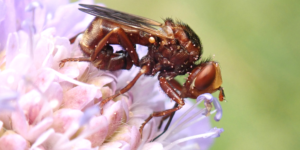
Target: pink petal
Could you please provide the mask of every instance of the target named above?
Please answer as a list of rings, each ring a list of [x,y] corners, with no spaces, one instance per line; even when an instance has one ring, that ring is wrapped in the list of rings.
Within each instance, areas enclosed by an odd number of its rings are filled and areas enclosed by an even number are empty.
[[[10,130],[12,129],[11,120],[10,116],[11,118],[11,112],[9,111],[1,111],[0,116],[0,120],[2,121],[3,125],[4,128]]]
[[[43,146],[37,146],[39,147],[31,148],[33,150],[48,150]]]
[[[0,139],[0,150],[25,150],[29,149],[29,144],[24,138],[17,134],[10,134],[8,135],[2,136]]]
[[[111,88],[107,87],[102,87],[104,88],[101,88],[102,95],[102,99],[104,99],[114,94],[114,93]]]
[[[42,108],[43,104],[42,98],[39,92],[35,90],[31,90],[31,91],[23,95],[19,101],[20,106],[25,114],[29,124],[33,124],[36,118],[39,114]]]
[[[147,143],[143,146],[142,150],[163,150],[163,145],[161,143],[155,142],[149,142],[151,143]]]
[[[40,69],[39,72],[35,78],[35,83],[42,92],[45,92],[53,81],[56,76],[55,76],[54,72],[48,69]]]
[[[19,49],[19,38],[17,33],[15,32],[14,32],[8,35],[6,46],[6,65],[10,64],[11,62],[18,53]]]
[[[14,111],[11,116],[11,120],[12,128],[15,132],[21,134],[19,135],[25,136],[27,134],[29,127],[28,123],[24,114],[21,109],[18,110]]]
[[[43,143],[54,133],[55,133],[54,128],[53,130],[52,128],[48,130],[40,135],[37,139],[38,140],[35,140],[31,147],[32,149],[33,147],[33,149],[37,147],[37,149],[45,149],[44,146],[40,145]]]
[[[116,142],[111,142],[103,144],[99,149],[100,150],[130,150],[130,145],[124,141],[114,141]]]
[[[49,87],[45,92],[44,95],[45,93],[45,95],[48,99],[51,105],[52,104],[54,103],[58,105],[56,107],[52,105],[51,106],[54,110],[58,109],[63,100],[63,90],[60,84],[56,82],[52,82]]]
[[[116,103],[110,104],[112,103],[111,100],[109,104],[108,102],[104,108],[103,108],[104,110],[103,115],[107,118],[109,123],[108,136],[112,135],[114,132],[119,126],[122,122],[124,115],[124,110],[120,101],[114,102]]]
[[[76,66],[73,64],[71,65],[72,62],[68,63],[66,63],[64,67],[60,68],[58,71],[63,74],[71,78],[76,78],[78,77],[80,72],[79,71],[77,67],[78,66]]]
[[[1,135],[3,131],[4,133],[3,123],[0,119],[0,135]]]
[[[98,76],[100,77],[96,77],[91,79],[86,83],[92,84],[98,87],[102,88],[102,87],[111,83],[114,82],[114,79],[108,76]]]
[[[61,81],[63,82],[59,82],[60,86],[62,87],[63,93],[67,92],[68,91],[73,88],[74,88],[74,84],[67,81]]]
[[[53,125],[52,127],[54,128],[56,132],[63,133],[69,128],[74,121],[79,121],[79,119],[83,114],[80,110],[70,109],[61,109],[57,111],[53,114],[53,121],[54,119]]]
[[[6,89],[10,88],[12,90],[17,90],[17,89],[19,85],[20,77],[18,73],[16,71],[12,70],[4,70],[4,71],[0,73],[0,84],[4,90],[5,87]]]
[[[100,146],[104,141],[107,135],[108,131],[108,122],[105,116],[99,116],[97,117],[92,118],[89,124],[89,128],[86,130],[92,130],[96,128],[97,129],[99,129],[95,132],[90,136],[86,138],[91,141],[92,145],[92,147]]]
[[[53,53],[53,61],[52,68],[56,70],[60,70],[59,68],[59,64],[62,59],[66,58],[71,57],[71,54],[74,53],[72,49],[68,38],[64,37],[56,37],[55,40],[55,47]],[[64,66],[67,66],[68,62],[67,64]]]
[[[53,129],[49,129],[43,136],[45,135],[46,137],[45,136],[46,140],[43,142],[42,146],[46,148],[48,150],[54,150],[54,147],[56,143],[64,137],[61,133],[53,133],[48,135],[47,133],[51,133],[52,132],[51,130]],[[63,142],[69,142],[66,138]]]
[[[46,118],[44,119],[36,125],[30,129],[27,136],[27,140],[31,142],[32,143],[43,133],[51,126],[53,122],[53,118]]]
[[[46,59],[49,54],[53,48],[53,42],[52,44],[49,40],[49,38],[43,37],[39,39],[35,48],[33,52],[33,58],[34,56],[33,62],[34,60],[34,66],[35,64],[36,68],[40,68],[45,66],[49,66],[51,64],[49,64],[50,62],[45,63],[44,61],[46,60],[46,61],[49,59]]]
[[[63,105],[64,108],[68,108],[81,109],[85,107],[88,103],[94,99],[96,94],[97,90],[95,87],[89,86],[78,86],[76,87],[75,87],[66,92],[64,96]]]
[[[141,138],[141,136],[137,128],[138,127],[126,125],[124,125],[121,127],[122,128],[118,130],[118,134],[114,135],[111,139],[111,141],[124,141],[128,143],[129,143],[130,147],[131,150],[133,150],[137,149],[139,143]]]
[[[9,65],[8,69],[12,69],[16,71],[17,73],[22,75],[27,74],[28,74],[28,70],[30,69],[32,61],[32,57],[31,59],[28,55],[20,54],[16,56]]]
[[[73,145],[72,147],[76,147],[76,149],[88,149],[93,147],[90,145],[92,145],[90,141],[85,139],[82,139],[80,140]]]

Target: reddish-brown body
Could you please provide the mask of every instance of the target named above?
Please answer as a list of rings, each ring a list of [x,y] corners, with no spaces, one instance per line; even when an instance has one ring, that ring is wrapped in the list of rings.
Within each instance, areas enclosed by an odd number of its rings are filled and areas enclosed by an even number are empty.
[[[142,69],[130,83],[116,94],[101,101],[100,107],[103,107],[108,101],[129,90],[135,83],[141,75],[154,75],[159,72],[159,78],[161,89],[177,104],[171,109],[151,114],[142,125],[140,129],[141,134],[145,124],[153,117],[163,116],[172,114],[183,106],[185,97],[195,98],[201,94],[206,93],[212,93],[220,89],[219,99],[223,101],[224,93],[221,86],[222,82],[220,68],[217,62],[211,61],[203,61],[198,64],[194,63],[199,60],[202,53],[202,46],[198,37],[189,26],[181,22],[174,22],[169,18],[165,20],[164,24],[145,18],[125,13],[94,5],[84,5],[80,5],[89,9],[79,8],[83,11],[96,16],[84,33],[79,45],[85,56],[80,58],[68,58],[61,61],[60,68],[68,61],[86,61],[90,62],[96,67],[100,69],[112,71],[122,69],[129,69],[134,65],[138,66]],[[148,47],[148,52],[140,61],[135,48],[136,43]],[[181,75],[189,73],[189,77],[183,86],[173,79],[176,75]],[[114,52],[110,44],[119,44],[123,47],[123,51]],[[151,26],[160,27],[159,31]],[[74,41],[75,37],[69,41]]]
[[[124,47],[124,49],[128,49],[128,53],[133,54],[129,57],[121,59],[110,59],[109,63],[118,64],[119,68],[115,66],[110,68],[107,61],[100,63],[98,58],[102,56],[99,55],[94,61],[95,66],[101,69],[112,70],[110,71],[121,69],[130,69],[132,64],[131,58],[134,62],[134,64],[141,67],[145,65],[150,65],[150,72],[146,73],[148,75],[153,75],[160,71],[162,76],[168,78],[172,78],[179,74],[181,75],[186,73],[192,70],[191,65],[194,65],[194,62],[199,59],[201,52],[201,47],[200,43],[196,44],[191,44],[191,40],[186,36],[184,31],[183,26],[175,26],[170,24],[171,20],[166,20],[164,27],[165,26],[170,28],[174,34],[174,38],[172,39],[163,38],[153,35],[150,33],[143,31],[124,25],[120,24],[104,19],[96,17],[91,23],[87,29],[84,33],[81,41],[80,42],[80,46],[82,50],[87,56],[91,56],[99,43],[107,34],[111,33],[105,44],[120,44],[119,32],[113,32],[113,30],[123,30],[128,38],[129,42],[133,45],[128,44],[128,47]],[[138,59],[135,48],[135,44],[139,44],[141,45],[148,46],[148,53],[145,57],[138,61]],[[149,40],[150,36],[155,39],[155,43],[150,43]],[[120,64],[124,64],[125,62],[128,64],[125,66],[120,66]],[[115,55],[111,54],[111,57],[116,57]],[[101,67],[105,65],[105,68]]]

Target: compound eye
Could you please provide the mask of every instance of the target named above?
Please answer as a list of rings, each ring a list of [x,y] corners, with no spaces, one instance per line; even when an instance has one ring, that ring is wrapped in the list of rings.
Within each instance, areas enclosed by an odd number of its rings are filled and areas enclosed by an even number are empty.
[[[196,76],[195,80],[194,81],[194,85],[196,89],[200,90],[204,90],[210,86],[213,82],[215,79],[216,73],[216,69],[214,65],[212,64],[214,63],[206,63],[202,68],[201,66],[201,71],[199,71],[199,72]]]

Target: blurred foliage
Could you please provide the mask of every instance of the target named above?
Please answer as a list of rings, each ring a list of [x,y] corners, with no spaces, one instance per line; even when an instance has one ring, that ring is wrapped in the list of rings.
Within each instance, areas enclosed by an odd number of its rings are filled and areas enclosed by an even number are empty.
[[[300,83],[298,79],[300,72],[299,65],[300,47],[298,42],[300,38],[300,1],[292,0],[246,0],[242,1],[236,0],[217,1],[207,0],[159,0],[144,1],[130,0],[124,1],[108,0],[96,1],[102,3],[111,8],[157,20],[162,22],[161,18],[172,17],[175,19],[179,19],[188,24],[199,35],[204,46],[203,58],[215,55],[214,59],[220,62],[221,66],[225,91],[227,102],[222,103],[224,111],[224,115],[221,121],[217,123],[213,122],[213,126],[223,127],[225,131],[220,138],[216,139],[212,149],[234,150],[273,149],[271,150],[296,149],[300,147],[298,135],[300,130],[300,121],[295,115],[300,113],[298,106],[300,105],[298,92]],[[182,82],[185,80],[180,78]]]

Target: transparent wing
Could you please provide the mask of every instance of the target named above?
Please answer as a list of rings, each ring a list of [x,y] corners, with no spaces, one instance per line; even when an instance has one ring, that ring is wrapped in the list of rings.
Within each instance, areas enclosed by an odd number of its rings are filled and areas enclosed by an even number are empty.
[[[100,18],[106,19],[120,24],[128,26],[145,31],[157,36],[167,38],[171,38],[164,35],[158,30],[154,27],[162,27],[163,24],[159,22],[146,18],[140,16],[134,15],[119,11],[108,8],[95,5],[79,4],[81,6],[85,8],[80,8],[78,9],[86,13],[96,16]]]

